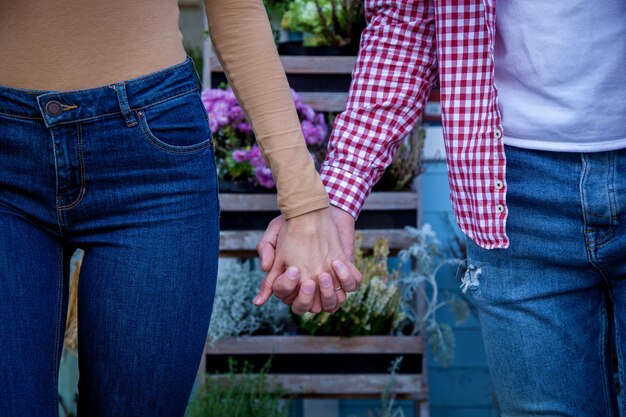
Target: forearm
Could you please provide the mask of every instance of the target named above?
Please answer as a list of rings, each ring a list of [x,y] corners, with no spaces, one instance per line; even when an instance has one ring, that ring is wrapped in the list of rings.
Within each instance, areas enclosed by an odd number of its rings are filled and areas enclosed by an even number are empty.
[[[287,219],[328,206],[328,198],[305,143],[287,80],[276,49],[267,16],[261,0],[205,0],[209,29],[216,53],[228,78],[230,84],[252,125],[259,146],[272,172],[277,184],[279,207]]]
[[[368,24],[362,36],[359,54],[353,76],[347,109],[336,118],[330,141],[327,158],[323,166],[321,174],[333,204],[347,211],[356,218],[365,199],[390,162],[401,141],[411,130],[417,121],[428,94],[437,77],[434,13],[427,1],[385,0],[365,0],[365,7]]]

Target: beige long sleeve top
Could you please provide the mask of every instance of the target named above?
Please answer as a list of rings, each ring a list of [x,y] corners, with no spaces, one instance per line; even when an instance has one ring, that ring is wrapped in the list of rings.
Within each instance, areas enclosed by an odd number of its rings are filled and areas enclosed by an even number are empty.
[[[179,26],[178,0],[0,0],[0,85],[18,88],[63,91],[90,88],[130,79],[180,63],[186,58]],[[285,75],[276,50],[262,0],[205,0],[211,36],[218,56],[233,88],[252,125],[260,147],[277,183],[279,207],[286,218],[290,218],[328,206],[328,197],[307,149]]]

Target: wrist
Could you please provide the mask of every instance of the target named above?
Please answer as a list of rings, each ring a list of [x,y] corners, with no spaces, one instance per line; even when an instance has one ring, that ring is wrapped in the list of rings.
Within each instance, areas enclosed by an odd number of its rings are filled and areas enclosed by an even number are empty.
[[[320,223],[324,222],[330,218],[330,210],[328,206],[323,208],[308,212],[291,218],[286,220],[287,225],[291,228],[308,229],[317,229]]]

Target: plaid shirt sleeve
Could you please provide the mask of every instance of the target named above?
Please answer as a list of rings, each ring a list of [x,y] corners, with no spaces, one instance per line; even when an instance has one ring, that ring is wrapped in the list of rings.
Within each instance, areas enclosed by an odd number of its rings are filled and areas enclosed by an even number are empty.
[[[417,121],[429,92],[437,77],[437,63],[435,41],[435,19],[433,6],[430,1],[418,0],[364,0],[367,26],[362,36],[358,59],[352,74],[352,79],[346,111],[337,116],[329,144],[327,157],[322,167],[321,176],[330,197],[331,203],[357,217],[372,187],[381,177],[386,167],[390,164],[401,141],[411,130]]]

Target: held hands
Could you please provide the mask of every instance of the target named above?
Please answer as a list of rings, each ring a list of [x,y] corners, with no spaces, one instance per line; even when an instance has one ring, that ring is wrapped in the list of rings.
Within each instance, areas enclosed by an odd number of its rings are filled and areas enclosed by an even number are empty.
[[[308,311],[315,313],[322,311],[335,312],[346,299],[346,293],[357,289],[362,277],[360,273],[350,262],[354,244],[354,219],[346,212],[333,206],[329,208],[315,211],[287,220],[280,216],[273,220],[257,245],[262,267],[267,274],[261,285],[261,290],[253,302],[257,305],[263,305],[274,294],[286,304],[291,304],[295,314],[303,314]]]

